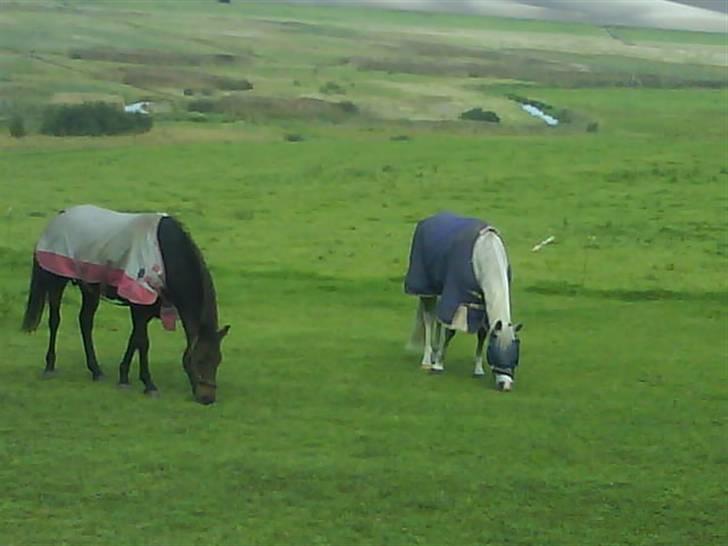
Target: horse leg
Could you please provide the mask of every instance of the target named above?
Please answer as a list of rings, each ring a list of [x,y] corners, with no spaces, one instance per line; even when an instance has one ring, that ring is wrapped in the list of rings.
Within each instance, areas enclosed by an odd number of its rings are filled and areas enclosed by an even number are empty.
[[[424,344],[424,337],[425,331],[424,327],[423,306],[421,299],[418,299],[413,326],[410,338],[406,346],[406,350],[415,352],[422,349]]]
[[[439,362],[439,351],[440,341],[442,334],[441,323],[437,320],[436,316],[433,320],[432,332],[431,349],[431,356],[432,364],[431,371],[435,371],[434,369]]]
[[[149,342],[147,330],[147,326],[153,315],[147,310],[146,306],[141,306],[131,305],[130,308],[132,323],[132,331],[130,335],[126,350],[119,367],[119,386],[124,387],[129,387],[129,373],[131,362],[136,351],[139,350],[140,374],[140,380],[145,384],[145,393],[151,392],[157,390],[150,377],[148,362],[148,356]]]
[[[438,326],[439,332],[437,342],[436,357],[432,367],[432,372],[436,373],[440,373],[444,372],[444,362],[447,349],[448,346],[455,334],[455,330],[448,328],[439,322]]]
[[[55,370],[56,356],[56,339],[61,320],[60,309],[63,292],[68,281],[62,277],[52,276],[51,285],[48,289],[49,319],[48,318],[49,332],[49,342],[45,360],[46,360],[44,375],[49,376],[53,375]]]
[[[432,368],[432,358],[433,354],[432,350],[433,342],[433,326],[435,326],[435,310],[436,298],[432,297],[422,297],[420,300],[420,304],[422,311],[422,317],[424,325],[424,340],[423,357],[421,363],[421,368],[428,370]]]
[[[483,377],[485,374],[483,367],[483,352],[484,342],[486,338],[487,334],[487,329],[480,327],[477,333],[477,343],[475,355],[475,365],[473,373],[473,376],[477,378]]]
[[[92,375],[92,378],[95,382],[103,377],[103,373],[98,363],[95,351],[92,334],[95,314],[99,305],[100,295],[99,288],[86,285],[81,285],[82,303],[79,315],[79,322],[84,348],[86,358],[87,366]]]
[[[137,341],[137,346],[139,353],[139,378],[143,383],[145,387],[144,394],[155,395],[159,392],[152,380],[149,368],[148,355],[149,350],[148,323],[154,316],[153,309],[148,306],[140,306],[134,308],[135,318],[135,328],[138,334]]]
[[[136,330],[133,326],[129,338],[126,350],[119,366],[119,387],[129,387],[129,378],[128,378],[131,361],[136,350]],[[133,310],[132,312],[132,321],[133,319]]]

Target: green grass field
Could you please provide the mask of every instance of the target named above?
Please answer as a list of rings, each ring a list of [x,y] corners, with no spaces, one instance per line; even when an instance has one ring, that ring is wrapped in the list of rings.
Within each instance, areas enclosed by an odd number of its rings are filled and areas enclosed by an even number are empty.
[[[3,546],[68,545],[555,545],[716,545],[726,543],[728,332],[728,93],[720,40],[711,35],[618,29],[638,45],[623,46],[592,26],[234,2],[230,7],[208,2],[41,2],[0,5],[0,120],[20,111],[28,119],[31,135],[15,140],[0,126],[0,368],[0,542]],[[94,385],[86,372],[77,324],[78,293],[67,290],[58,349],[59,377],[41,380],[47,332],[20,334],[34,242],[56,210],[76,203],[172,212],[186,224],[206,256],[217,286],[222,323],[232,323],[218,377],[218,403],[206,408],[193,402],[181,364],[184,336],[151,325],[151,367],[161,398],[116,389],[115,378],[130,326],[126,310],[105,304],[97,316],[95,336],[106,382]],[[418,356],[404,351],[416,302],[402,293],[409,241],[416,220],[443,208],[487,218],[504,232],[514,269],[514,319],[524,323],[520,377],[508,396],[471,377],[474,338],[456,337],[442,377],[422,373]],[[167,103],[150,134],[103,138],[53,138],[35,134],[33,117],[58,96],[82,100],[87,92]],[[548,130],[507,100],[509,91],[541,100],[572,113],[573,122]],[[361,113],[344,119],[320,120],[321,110],[300,110],[300,97],[354,101]],[[183,88],[209,85],[211,75],[250,79],[253,91],[183,95]],[[498,127],[456,121],[461,110],[477,106],[496,109],[504,119]],[[190,121],[187,103],[201,97],[237,106]],[[139,67],[168,76],[137,87],[121,80]],[[368,70],[342,58],[390,60],[391,71]],[[479,33],[504,35],[505,49],[477,41]],[[70,57],[71,51],[116,53],[106,60]],[[684,52],[669,62],[651,59],[655,49]],[[261,113],[246,105],[250,97],[276,105]],[[438,71],[461,62],[481,75]],[[530,247],[550,234],[558,241],[535,254]],[[342,96],[319,93],[328,81],[347,90]],[[209,61],[216,53],[235,56],[231,65]],[[639,83],[623,88],[625,73]],[[294,132],[303,142],[285,141]]]

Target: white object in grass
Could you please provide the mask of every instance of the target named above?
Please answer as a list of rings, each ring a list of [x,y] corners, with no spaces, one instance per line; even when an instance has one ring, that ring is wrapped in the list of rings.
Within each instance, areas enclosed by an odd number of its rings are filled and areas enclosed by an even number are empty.
[[[535,252],[540,250],[547,245],[552,243],[555,241],[555,237],[553,235],[548,237],[536,245],[532,248],[532,251]]]

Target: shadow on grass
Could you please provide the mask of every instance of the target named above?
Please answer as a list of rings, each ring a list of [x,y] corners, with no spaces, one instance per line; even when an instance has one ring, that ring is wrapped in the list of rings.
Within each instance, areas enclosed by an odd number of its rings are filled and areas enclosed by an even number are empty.
[[[343,278],[311,272],[292,270],[262,270],[260,271],[236,271],[234,275],[237,280],[245,279],[252,284],[258,282],[265,284],[273,282],[280,287],[289,286],[292,291],[300,293],[301,285],[307,285],[307,289],[320,295],[327,294],[333,295],[362,296],[371,304],[382,305],[386,302],[391,303],[391,297],[394,292],[403,294],[402,287],[403,277],[395,276],[384,278],[353,279]],[[625,302],[645,302],[668,301],[703,302],[728,305],[728,291],[679,291],[663,289],[609,289],[589,288],[573,283],[544,281],[528,285],[524,290],[529,293],[547,296],[558,296],[602,299]],[[372,298],[373,293],[381,296]]]
[[[686,291],[678,291],[662,289],[633,290],[627,289],[597,289],[566,282],[541,282],[529,286],[524,289],[528,292],[543,295],[608,299],[617,301],[632,302],[655,301],[700,301],[724,304],[728,304],[728,291],[708,291],[704,292]]]
[[[396,307],[402,303],[396,296],[405,297],[402,288],[402,278],[360,278],[354,279],[334,276],[307,271],[289,270],[232,271],[217,267],[213,272],[220,285],[218,289],[221,293],[225,291],[224,287],[230,283],[246,286],[247,293],[273,293],[289,297],[294,297],[301,301],[305,301],[312,296],[319,303],[344,301],[351,305],[370,307]]]

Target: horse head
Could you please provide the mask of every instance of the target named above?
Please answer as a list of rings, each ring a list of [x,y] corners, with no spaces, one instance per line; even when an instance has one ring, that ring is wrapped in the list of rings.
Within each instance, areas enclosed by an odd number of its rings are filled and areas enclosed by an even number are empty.
[[[216,375],[217,369],[222,360],[221,345],[222,340],[228,333],[230,326],[228,325],[218,331],[202,332],[190,342],[183,355],[183,365],[189,379],[193,394],[199,403],[207,405],[216,401]]]
[[[488,363],[495,377],[496,388],[501,391],[510,391],[515,377],[515,372],[519,362],[520,340],[516,335],[522,329],[522,324],[505,324],[499,319],[494,325],[490,333],[486,354]]]

